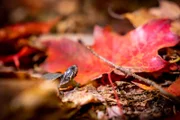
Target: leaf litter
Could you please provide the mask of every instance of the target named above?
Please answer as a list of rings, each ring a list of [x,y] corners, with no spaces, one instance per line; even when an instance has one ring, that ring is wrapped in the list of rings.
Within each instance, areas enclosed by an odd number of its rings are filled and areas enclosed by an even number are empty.
[[[152,84],[146,83],[146,81],[141,81],[142,78],[147,78],[153,80],[149,83],[154,83],[161,88],[177,99],[179,99],[179,59],[179,36],[171,32],[171,23],[175,20],[163,19],[159,19],[151,21],[147,20],[147,24],[141,26],[123,36],[119,35],[108,28],[104,28],[96,27],[94,33],[94,43],[90,45],[95,52],[104,57],[106,61],[100,59],[83,45],[73,41],[67,36],[61,38],[47,37],[45,41],[41,41],[39,37],[35,34],[47,33],[57,21],[52,24],[42,24],[43,29],[39,28],[39,32],[26,31],[25,34],[18,33],[19,27],[12,40],[11,37],[5,37],[9,42],[10,39],[9,45],[13,46],[12,50],[0,54],[1,65],[0,66],[1,69],[0,74],[1,77],[0,82],[1,90],[0,94],[1,98],[0,103],[2,107],[2,110],[0,119],[104,119],[167,119],[168,117],[173,120],[172,116],[179,118],[178,117],[179,111],[178,102],[174,100]],[[79,71],[77,75],[74,79],[82,85],[78,86],[71,90],[64,91],[59,96],[59,90],[57,89],[58,81],[47,81],[42,78],[42,75],[51,72],[55,73],[58,72],[64,73],[66,69],[75,64],[79,67]],[[135,48],[134,56],[127,56],[133,48]],[[124,74],[116,71],[121,67],[125,70]],[[159,58],[157,59],[149,65],[149,60],[152,58]],[[168,3],[161,3],[161,8],[157,11],[163,11],[163,4],[170,4]],[[147,45],[142,49],[142,41],[146,41]],[[119,67],[114,66],[106,63],[108,60]],[[24,39],[22,44],[17,47],[14,44],[22,43],[22,38]],[[10,34],[5,36],[11,36],[14,32],[10,30]],[[5,38],[0,43],[3,46]],[[27,23],[19,26],[26,27]],[[34,38],[32,43],[32,38],[28,37],[32,35]],[[136,78],[138,75],[143,77],[138,79]],[[39,46],[34,45],[33,42],[39,44]],[[27,52],[22,52],[24,48]],[[137,46],[131,47],[136,43]],[[3,47],[2,49],[6,50],[7,48]],[[142,40],[137,43],[138,39]],[[132,46],[128,43],[132,42]],[[137,48],[140,52],[136,52]],[[122,53],[118,51],[122,49]],[[138,57],[132,58],[137,55]],[[45,28],[45,32],[42,30]],[[4,29],[6,32],[7,28]],[[86,41],[86,36],[84,41]],[[27,47],[31,49],[26,49]]]

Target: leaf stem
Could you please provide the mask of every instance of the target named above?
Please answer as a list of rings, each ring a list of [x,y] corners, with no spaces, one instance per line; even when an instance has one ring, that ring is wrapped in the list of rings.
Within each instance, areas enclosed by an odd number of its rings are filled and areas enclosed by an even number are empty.
[[[115,87],[113,83],[111,78],[111,74],[109,72],[108,74],[108,78],[114,92],[114,95],[117,102],[117,104],[119,108],[120,116],[121,114],[123,119],[124,118],[121,104],[120,105],[120,101],[118,97],[117,90],[116,92]]]

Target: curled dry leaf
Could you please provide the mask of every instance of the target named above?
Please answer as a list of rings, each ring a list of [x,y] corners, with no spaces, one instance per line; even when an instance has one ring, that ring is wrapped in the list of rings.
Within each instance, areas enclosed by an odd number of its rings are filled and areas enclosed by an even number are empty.
[[[155,20],[148,23],[130,32],[124,36],[121,36],[108,30],[99,27],[95,27],[94,34],[95,43],[92,46],[95,51],[107,59],[118,65],[125,67],[131,68],[135,72],[151,72],[156,71],[164,67],[168,63],[162,59],[158,54],[158,50],[164,47],[168,47],[176,45],[180,40],[178,36],[174,34],[170,31],[171,24],[171,20],[167,19],[161,19],[159,20]],[[48,48],[47,53],[48,57],[41,67],[45,70],[49,72],[65,71],[70,65],[76,64],[79,68],[79,72],[75,80],[80,83],[84,84],[105,73],[113,71],[106,65],[101,61],[95,57],[92,53],[78,43],[67,39],[62,39],[53,41],[51,39],[44,42],[43,41],[44,45]]]
[[[74,91],[65,92],[65,93],[62,99],[63,102],[72,102],[76,105],[74,106],[80,106],[90,103],[97,103],[101,101],[101,102],[105,101],[103,97],[97,92],[95,87],[91,85],[88,85],[81,88],[77,89],[72,90]]]

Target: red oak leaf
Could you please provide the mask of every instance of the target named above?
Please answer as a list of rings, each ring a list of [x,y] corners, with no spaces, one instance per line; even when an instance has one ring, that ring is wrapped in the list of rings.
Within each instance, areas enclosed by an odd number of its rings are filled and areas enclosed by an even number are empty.
[[[156,20],[142,26],[130,32],[126,36],[121,36],[117,34],[98,27],[95,28],[94,36],[95,38],[95,44],[92,46],[96,52],[108,59],[116,64],[127,67],[131,67],[133,71],[145,72],[143,71],[149,72],[156,71],[162,68],[166,65],[166,62],[158,55],[157,51],[161,48],[166,47],[173,46],[179,42],[179,37],[174,34],[170,31],[170,25],[171,21],[166,19],[159,19],[161,20]],[[45,70],[51,72],[64,71],[71,65],[76,64],[79,68],[79,72],[77,76],[76,80],[82,84],[86,83],[98,76],[104,73],[113,71],[106,65],[96,58],[87,50],[79,44],[75,42],[66,39],[62,39],[58,41],[49,40],[45,42],[48,49],[47,53],[48,57],[45,62],[42,66]]]

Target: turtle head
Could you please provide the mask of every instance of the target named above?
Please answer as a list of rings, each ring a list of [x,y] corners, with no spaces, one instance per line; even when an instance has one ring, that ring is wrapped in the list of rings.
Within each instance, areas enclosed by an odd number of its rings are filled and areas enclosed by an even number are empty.
[[[74,79],[74,78],[77,74],[78,73],[78,69],[77,65],[73,65],[69,67],[64,73],[60,83],[62,85],[67,83]]]

